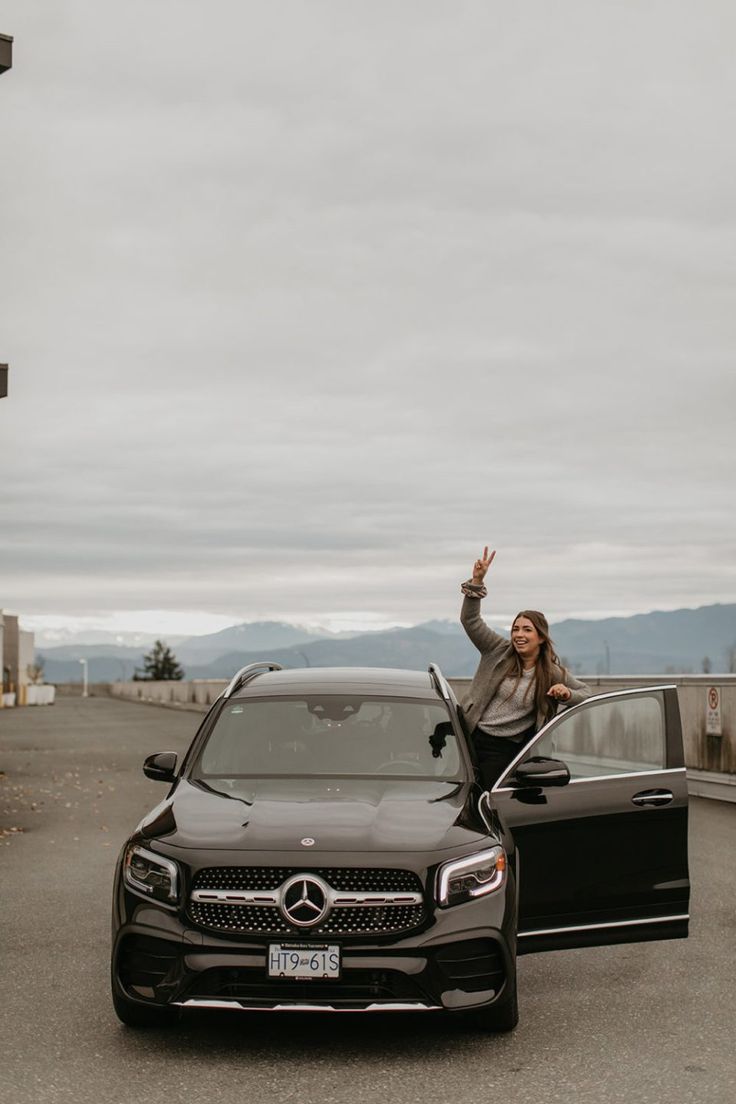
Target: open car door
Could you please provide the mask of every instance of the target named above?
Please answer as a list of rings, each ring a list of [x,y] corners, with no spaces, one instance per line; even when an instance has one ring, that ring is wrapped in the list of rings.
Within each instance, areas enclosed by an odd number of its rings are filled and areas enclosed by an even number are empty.
[[[687,788],[677,691],[673,685],[615,692],[595,697],[558,715],[542,729],[509,766],[492,789],[491,798],[516,843],[519,893],[518,953],[567,947],[687,937],[689,892],[687,841]]]

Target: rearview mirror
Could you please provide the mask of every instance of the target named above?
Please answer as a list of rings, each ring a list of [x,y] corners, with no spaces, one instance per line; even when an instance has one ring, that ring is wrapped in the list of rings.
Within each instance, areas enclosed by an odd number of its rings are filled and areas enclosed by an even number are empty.
[[[163,752],[161,753],[156,753],[147,757],[144,762],[143,771],[146,776],[154,780],[172,782],[176,779],[177,754],[170,752]]]
[[[517,767],[513,776],[516,781],[523,786],[564,786],[570,782],[570,771],[566,764],[560,760],[539,756],[528,758]]]
[[[441,758],[446,744],[447,737],[453,735],[453,727],[451,721],[444,721],[438,723],[429,739],[429,742],[432,749],[432,754],[434,758]]]

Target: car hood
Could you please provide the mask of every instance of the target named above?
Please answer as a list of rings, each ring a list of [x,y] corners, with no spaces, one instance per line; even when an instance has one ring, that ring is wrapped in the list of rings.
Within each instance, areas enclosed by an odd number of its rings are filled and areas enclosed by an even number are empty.
[[[250,851],[300,851],[304,839],[313,839],[312,852],[425,851],[459,848],[487,839],[487,830],[477,813],[470,783],[427,780],[313,778],[305,779],[222,779],[211,783],[181,781],[174,792],[139,825],[139,834],[180,848]]]

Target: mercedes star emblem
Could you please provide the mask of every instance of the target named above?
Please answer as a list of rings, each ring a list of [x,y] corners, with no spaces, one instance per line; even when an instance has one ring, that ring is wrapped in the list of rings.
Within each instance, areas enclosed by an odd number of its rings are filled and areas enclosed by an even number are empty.
[[[312,875],[294,875],[285,882],[281,888],[279,907],[286,920],[298,927],[312,927],[321,922],[330,910],[329,887],[322,880]]]
[[[314,846],[315,842],[314,838],[306,837],[300,840],[302,846],[309,847]]]

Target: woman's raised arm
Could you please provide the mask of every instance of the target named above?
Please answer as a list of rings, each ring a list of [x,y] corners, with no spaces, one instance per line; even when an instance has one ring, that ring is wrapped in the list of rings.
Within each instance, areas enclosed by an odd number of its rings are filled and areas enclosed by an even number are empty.
[[[486,596],[487,591],[484,582],[486,574],[495,556],[495,550],[489,552],[487,545],[482,554],[473,565],[472,578],[463,584],[461,588],[464,596],[460,619],[463,627],[472,643],[483,653],[508,645],[508,641],[489,627],[482,618],[480,612],[480,599]]]

